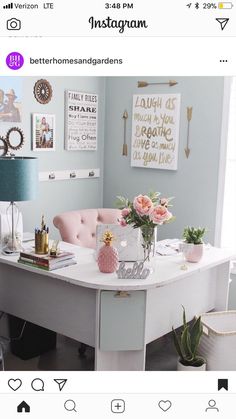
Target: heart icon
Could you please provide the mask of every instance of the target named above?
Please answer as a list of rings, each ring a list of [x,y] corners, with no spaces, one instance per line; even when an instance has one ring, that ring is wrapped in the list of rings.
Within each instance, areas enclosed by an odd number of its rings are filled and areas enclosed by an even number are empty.
[[[22,385],[22,381],[19,379],[9,379],[8,384],[8,385],[13,391],[17,391]]]
[[[172,404],[170,400],[160,400],[158,404],[159,408],[165,412],[169,410],[171,408]]]

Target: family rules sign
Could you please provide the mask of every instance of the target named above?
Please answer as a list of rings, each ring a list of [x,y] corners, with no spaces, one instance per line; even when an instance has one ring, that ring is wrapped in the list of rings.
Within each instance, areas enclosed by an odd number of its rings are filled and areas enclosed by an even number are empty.
[[[158,169],[177,170],[178,156],[179,132],[180,108],[180,104],[181,94],[145,94],[143,95],[133,95],[133,102],[132,124],[131,167],[153,168]]]
[[[98,114],[98,95],[94,94],[68,90],[66,93],[66,99],[65,104],[66,108],[65,121],[65,148],[72,151],[77,150],[97,150],[97,136]]]

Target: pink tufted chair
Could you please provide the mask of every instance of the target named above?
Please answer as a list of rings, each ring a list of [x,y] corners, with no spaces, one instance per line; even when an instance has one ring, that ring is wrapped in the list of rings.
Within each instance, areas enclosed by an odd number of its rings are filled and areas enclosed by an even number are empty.
[[[83,247],[91,248],[95,249],[96,245],[96,226],[99,224],[118,224],[118,220],[121,215],[121,211],[117,209],[85,209],[79,210],[66,212],[61,214],[54,217],[53,222],[55,227],[59,229],[61,236],[62,240],[69,243],[79,245]]]

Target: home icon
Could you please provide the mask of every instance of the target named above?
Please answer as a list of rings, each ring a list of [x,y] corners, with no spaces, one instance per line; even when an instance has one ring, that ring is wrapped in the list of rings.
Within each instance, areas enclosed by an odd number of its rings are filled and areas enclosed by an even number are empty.
[[[17,407],[17,412],[20,413],[29,413],[30,411],[30,406],[24,401],[22,401]]]

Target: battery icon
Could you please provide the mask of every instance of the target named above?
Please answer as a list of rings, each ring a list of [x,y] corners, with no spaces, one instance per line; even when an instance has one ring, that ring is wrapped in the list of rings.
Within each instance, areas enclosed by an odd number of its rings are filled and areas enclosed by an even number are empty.
[[[232,2],[221,2],[219,3],[218,4],[218,8],[221,9],[232,9],[233,5]]]

